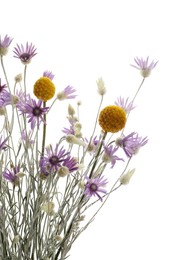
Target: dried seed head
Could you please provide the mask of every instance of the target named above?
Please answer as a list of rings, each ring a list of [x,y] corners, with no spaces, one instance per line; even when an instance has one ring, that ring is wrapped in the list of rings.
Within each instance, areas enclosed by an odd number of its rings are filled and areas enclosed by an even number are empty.
[[[18,83],[22,81],[22,74],[21,73],[17,75],[16,74],[15,78],[14,78],[16,83]]]
[[[64,166],[63,166],[59,168],[57,172],[58,176],[60,177],[64,177],[69,174],[69,170],[68,167]]]
[[[135,171],[135,169],[131,169],[133,170],[129,170],[126,174],[122,175],[120,179],[120,183],[123,185],[127,185],[129,182],[131,178]]]
[[[73,107],[69,104],[68,108],[68,112],[69,116],[73,117],[73,116],[75,113],[75,111]]]
[[[85,143],[81,140],[75,136],[73,135],[67,135],[66,137],[66,141],[71,144],[77,144],[83,146],[85,146]]]
[[[98,89],[98,93],[103,96],[106,92],[106,90],[104,82],[102,78],[99,78],[96,83],[97,83]]]

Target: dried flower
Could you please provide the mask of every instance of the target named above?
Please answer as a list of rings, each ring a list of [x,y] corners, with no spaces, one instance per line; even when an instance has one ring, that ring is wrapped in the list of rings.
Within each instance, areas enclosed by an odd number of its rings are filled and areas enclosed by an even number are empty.
[[[103,176],[97,176],[97,177],[93,179],[89,179],[91,178],[86,177],[87,183],[85,185],[85,189],[84,194],[88,197],[86,198],[90,198],[92,196],[97,196],[102,202],[102,198],[99,193],[101,193],[106,194],[106,190],[104,188],[107,183],[108,183],[106,179],[105,180]]]
[[[5,35],[4,39],[1,39],[1,35],[0,38],[0,56],[4,56],[8,53],[8,49],[13,39],[14,38],[12,38],[7,35]]]
[[[35,96],[39,99],[40,99],[46,102],[47,101],[51,99],[54,96],[55,92],[55,87],[52,81],[49,77],[42,77],[35,82],[33,91]]]
[[[133,170],[129,170],[126,174],[123,174],[120,178],[120,183],[123,185],[127,185],[129,182],[135,171],[135,169],[131,169]]]
[[[103,143],[104,151],[102,158],[103,162],[107,163],[111,163],[112,166],[111,167],[113,168],[117,160],[120,160],[124,161],[123,159],[118,157],[119,156],[114,155],[115,153],[118,149],[118,147],[115,147],[112,145],[107,146],[104,144]]]
[[[18,83],[22,81],[22,74],[21,73],[15,76],[15,82]]]
[[[149,57],[148,57],[145,59],[136,57],[134,60],[137,65],[130,65],[133,66],[135,68],[140,70],[142,76],[145,78],[149,76],[152,70],[153,69],[154,69],[158,62],[157,60],[156,62],[152,61],[149,65]]]
[[[38,53],[36,53],[36,49],[35,47],[32,43],[30,44],[29,45],[27,41],[25,49],[24,47],[21,43],[20,47],[17,43],[17,47],[15,47],[13,53],[14,51],[15,55],[14,57],[20,59],[23,64],[26,65],[30,63],[32,58]]]
[[[57,99],[61,101],[62,100],[69,99],[73,99],[77,96],[75,95],[71,95],[75,92],[77,91],[71,86],[67,86],[63,91],[58,93],[57,95]]]
[[[38,100],[38,102],[37,102],[29,96],[28,95],[28,99],[25,101],[20,100],[17,105],[18,110],[22,113],[20,114],[26,114],[27,116],[28,119],[29,117],[28,123],[31,123],[31,129],[35,129],[34,128],[37,122],[37,127],[39,128],[41,122],[45,123],[43,116],[48,110],[48,107],[42,107],[42,100]]]
[[[10,182],[15,186],[17,186],[19,183],[19,176],[18,178],[17,174],[20,170],[18,166],[14,167],[12,168],[14,169],[8,170],[10,169],[5,169],[7,170],[3,171],[3,174],[2,174],[5,179]]]
[[[129,114],[132,109],[134,109],[133,103],[131,102],[128,103],[128,98],[125,100],[124,98],[120,97],[119,96],[115,102],[115,106],[116,105],[120,107],[124,110],[125,110],[126,114]]]
[[[55,76],[52,72],[47,70],[48,71],[44,71],[43,76],[44,77],[46,77],[50,79],[51,80],[53,80],[54,76]]]
[[[6,143],[8,139],[8,137],[3,140],[3,138],[4,137],[0,136],[0,151],[3,150],[5,150],[7,147]]]
[[[51,216],[54,215],[55,211],[54,213],[55,204],[53,202],[49,201],[47,202],[43,204],[42,203],[41,210],[42,210],[47,213],[47,215]]]
[[[106,92],[106,90],[104,82],[102,78],[99,78],[96,83],[97,83],[98,88],[98,92],[102,97]]]
[[[126,114],[124,110],[120,107],[112,105],[106,107],[100,112],[99,119],[99,123],[102,128],[105,132],[108,132],[115,133],[119,131],[125,127],[126,120]]]
[[[75,136],[71,134],[70,134],[66,136],[66,141],[71,144],[77,144],[78,145],[85,146],[85,142]]]
[[[148,141],[147,137],[143,138],[138,136],[138,134],[134,132],[132,132],[132,133],[126,136],[121,139],[120,138],[119,144],[123,149],[126,155],[130,158],[135,154],[137,153],[140,148],[141,147],[145,145]]]

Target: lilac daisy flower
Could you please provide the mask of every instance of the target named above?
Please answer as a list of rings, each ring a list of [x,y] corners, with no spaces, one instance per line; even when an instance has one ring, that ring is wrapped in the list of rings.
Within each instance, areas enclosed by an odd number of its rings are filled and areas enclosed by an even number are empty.
[[[29,117],[28,123],[31,123],[31,129],[35,129],[34,128],[37,122],[37,125],[38,129],[41,122],[45,123],[44,118],[43,119],[44,114],[48,111],[48,107],[42,107],[42,100],[38,100],[38,102],[37,102],[28,95],[26,101],[22,102],[22,99],[21,102],[18,102],[17,107],[21,114],[26,114],[27,116],[28,119]]]
[[[88,199],[92,196],[97,196],[102,202],[102,198],[99,193],[101,193],[106,194],[106,190],[103,187],[108,183],[106,178],[105,180],[103,176],[98,176],[98,177],[91,179],[87,177],[86,176],[87,182],[85,185],[85,188],[84,193],[87,197]]]
[[[19,168],[17,165],[16,168],[15,166],[12,170],[11,168],[11,171],[7,169],[7,170],[2,173],[3,177],[8,181],[9,181],[14,185],[18,185],[19,183],[19,177],[16,175],[18,174],[20,169]]]
[[[52,72],[47,70],[48,71],[44,71],[43,76],[43,77],[47,77],[51,80],[53,80],[54,76],[55,76]]]
[[[54,150],[52,146],[52,145],[46,148],[46,154],[41,158],[40,163],[40,167],[43,173],[47,173],[45,172],[52,173],[53,171],[57,171],[59,167],[61,167],[63,162],[65,161],[65,156],[69,154],[64,152],[66,151],[65,150],[62,146],[59,150],[59,144],[56,144],[56,146]]]
[[[21,140],[24,141],[25,144],[27,148],[29,148],[34,144],[34,140],[31,139],[32,133],[30,130],[27,134],[26,130],[23,130],[21,133]]]
[[[62,166],[67,167],[70,173],[71,172],[72,172],[78,169],[78,165],[77,167],[78,164],[76,160],[77,159],[75,159],[69,155],[64,159]]]
[[[150,64],[149,61],[149,57],[148,57],[145,59],[136,57],[135,59],[134,57],[134,60],[136,64],[137,65],[132,65],[132,64],[130,65],[139,70],[140,70],[141,74],[144,78],[149,76],[151,72],[152,69],[154,69],[158,62],[157,60],[155,63],[154,59]]]
[[[121,139],[120,139],[118,144],[122,147],[124,151],[127,156],[127,157],[131,158],[133,155],[137,153],[140,148],[141,147],[145,145],[148,141],[147,137],[143,138],[138,136],[138,134],[134,132],[132,132],[132,133]]]
[[[7,143],[8,138],[5,138],[4,141],[2,136],[0,136],[0,152],[2,150],[6,150],[7,148],[6,141]]]
[[[10,38],[7,34],[4,38],[5,39],[1,39],[1,35],[0,38],[0,54],[1,56],[5,56],[8,52],[8,49],[13,39],[14,38]]]
[[[34,45],[32,43],[30,44],[29,45],[27,41],[25,49],[24,47],[21,43],[20,47],[17,43],[17,47],[15,47],[13,52],[15,53],[15,58],[19,58],[24,65],[29,64],[31,60],[37,53],[36,54],[36,49]]]
[[[131,102],[128,103],[128,99],[130,98],[128,98],[125,100],[124,98],[120,97],[119,96],[115,102],[115,106],[116,105],[124,109],[127,115],[128,114],[129,114],[131,110],[135,108],[133,105],[133,103]]]
[[[12,101],[14,104],[13,96],[5,90],[2,94],[1,96],[0,94],[0,107],[4,107],[8,105],[12,104]]]
[[[77,91],[71,86],[67,86],[63,91],[58,93],[57,95],[57,99],[61,101],[61,100],[68,99],[73,99],[77,96],[72,94]]]
[[[117,160],[121,160],[124,161],[123,159],[118,157],[119,156],[114,155],[115,153],[118,149],[118,147],[113,147],[113,145],[106,146],[103,142],[104,152],[102,158],[102,159],[105,163],[109,163],[110,162],[112,166],[110,167],[113,168]]]

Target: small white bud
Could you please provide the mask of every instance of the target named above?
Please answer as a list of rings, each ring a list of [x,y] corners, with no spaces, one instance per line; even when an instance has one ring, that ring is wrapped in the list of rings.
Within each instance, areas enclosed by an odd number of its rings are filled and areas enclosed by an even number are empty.
[[[68,108],[68,112],[69,116],[73,116],[75,113],[75,111],[73,107],[69,104]]]
[[[85,146],[85,143],[81,140],[75,136],[73,135],[67,135],[66,137],[66,141],[71,144],[77,144],[83,146]]]
[[[68,167],[64,166],[63,166],[59,168],[57,172],[58,176],[60,177],[64,177],[69,174],[69,170]]]
[[[104,82],[102,78],[100,78],[96,81],[98,88],[98,93],[103,96],[106,92],[106,90]]]
[[[129,170],[126,174],[122,175],[120,179],[120,183],[123,185],[127,185],[129,182],[131,178],[135,171],[135,169],[131,169],[133,170]]]
[[[16,83],[18,83],[22,81],[22,74],[19,74],[14,77],[16,78],[14,78]]]

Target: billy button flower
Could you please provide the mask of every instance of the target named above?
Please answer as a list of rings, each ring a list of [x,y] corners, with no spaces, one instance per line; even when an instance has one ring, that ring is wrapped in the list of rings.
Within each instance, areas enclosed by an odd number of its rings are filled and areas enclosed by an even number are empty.
[[[126,121],[127,120],[126,113],[123,108],[120,107],[115,105],[111,105],[106,107],[100,112],[99,119],[99,124],[105,132],[108,132],[115,133],[121,130],[125,127]]]
[[[39,99],[40,99],[45,102],[48,100],[50,100],[55,94],[55,87],[52,81],[49,77],[45,76],[43,76],[35,82],[33,91],[35,96]]]

